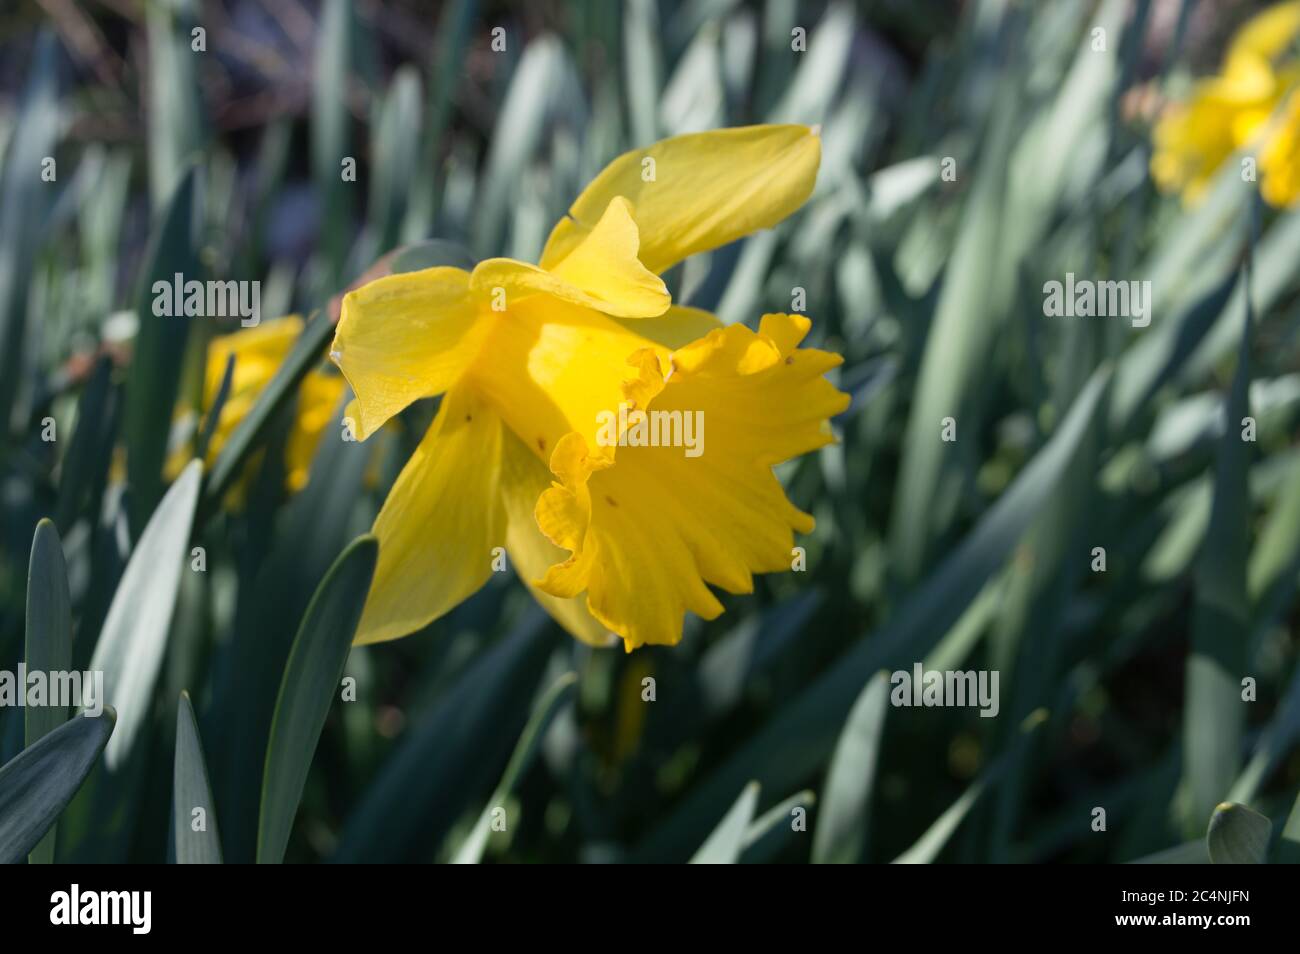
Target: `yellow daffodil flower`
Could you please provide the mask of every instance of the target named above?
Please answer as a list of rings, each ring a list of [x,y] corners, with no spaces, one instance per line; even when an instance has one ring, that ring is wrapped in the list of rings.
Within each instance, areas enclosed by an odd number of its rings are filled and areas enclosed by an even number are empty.
[[[1239,57],[1256,57],[1268,62],[1274,61],[1292,47],[1300,31],[1300,0],[1289,0],[1274,5],[1257,14],[1240,27],[1230,42],[1225,58],[1228,63]]]
[[[1276,126],[1269,120],[1300,79],[1300,64],[1284,57],[1300,34],[1300,0],[1295,0],[1270,7],[1247,22],[1231,39],[1220,74],[1197,83],[1188,101],[1170,106],[1153,131],[1152,177],[1163,191],[1181,191],[1186,202],[1193,203],[1201,199],[1221,164],[1242,147],[1260,146],[1262,158],[1269,153]],[[1278,150],[1272,150],[1273,161],[1263,169],[1265,198],[1286,194],[1287,165]],[[1278,180],[1271,188],[1267,180],[1271,173]]]
[[[446,266],[381,278],[346,295],[331,354],[357,395],[348,412],[362,440],[416,399],[442,394],[438,415],[395,483],[374,525],[381,554],[356,641],[368,644],[409,634],[450,610],[484,584],[503,550],[541,604],[576,637],[603,646],[615,633],[629,650],[644,643],[676,644],[688,610],[711,620],[723,610],[709,584],[737,594],[752,591],[752,573],[789,569],[794,531],[808,532],[813,519],[789,504],[771,466],[830,442],[827,420],[849,403],[822,375],[841,361],[837,355],[798,347],[810,326],[802,316],[767,315],[756,332],[741,326],[724,327],[709,313],[673,304],[659,275],[682,259],[773,226],[797,209],[812,192],[821,155],[817,131],[801,126],[759,126],[680,136],[620,156],[586,188],[550,235],[537,266],[502,258],[481,262],[470,272]],[[674,423],[700,419],[698,455],[681,446],[646,446],[634,416],[658,411]]]
[[[1300,201],[1300,92],[1293,92],[1276,123],[1266,144],[1261,151],[1259,161],[1262,197],[1273,206],[1283,207],[1293,205]]]
[[[230,356],[235,358],[230,389],[207,448],[205,464],[210,465],[239,422],[245,417],[289,353],[302,330],[304,320],[295,315],[260,323],[256,326],[214,338],[209,344],[204,372],[203,407],[205,415],[216,401]],[[307,482],[309,468],[320,439],[342,400],[346,382],[337,374],[315,369],[305,377],[299,389],[297,410],[285,447],[286,484],[290,492],[300,490]],[[166,471],[169,480],[178,475],[193,454],[193,440],[188,440],[169,455]],[[193,433],[198,425],[192,412],[181,414],[181,422]]]

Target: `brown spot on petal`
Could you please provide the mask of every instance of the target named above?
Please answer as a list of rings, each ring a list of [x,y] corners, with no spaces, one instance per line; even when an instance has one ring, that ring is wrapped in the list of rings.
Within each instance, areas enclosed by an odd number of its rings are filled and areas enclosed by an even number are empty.
[[[545,452],[546,448],[546,442],[544,437],[537,437],[537,444],[540,451]]]
[[[785,359],[785,365],[792,365],[795,359],[793,355],[788,355]]]
[[[615,500],[611,496],[605,495],[605,501],[612,507],[616,507],[618,506]]]

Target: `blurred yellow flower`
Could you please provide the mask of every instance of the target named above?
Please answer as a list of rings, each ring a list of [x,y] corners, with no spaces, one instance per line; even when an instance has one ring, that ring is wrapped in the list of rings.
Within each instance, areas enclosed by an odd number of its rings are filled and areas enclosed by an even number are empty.
[[[1290,206],[1300,201],[1300,92],[1291,94],[1279,119],[1271,130],[1270,136],[1259,157],[1262,195],[1266,201],[1275,206]]]
[[[205,465],[210,465],[239,422],[243,420],[289,353],[302,330],[304,320],[294,315],[260,323],[256,326],[214,338],[208,347],[203,389],[203,414],[207,414],[214,404],[223,379],[228,359],[235,356],[231,385],[206,451]],[[286,484],[292,492],[306,485],[310,465],[321,437],[337,409],[347,385],[340,375],[315,369],[304,378],[297,395],[297,408],[285,448]],[[191,410],[178,415],[181,427],[189,429],[191,437],[169,454],[166,470],[168,479],[173,479],[193,455],[195,434],[199,424]]]
[[[849,402],[822,376],[840,357],[798,347],[810,324],[800,316],[766,315],[757,333],[739,325],[725,328],[709,313],[672,304],[659,274],[691,254],[721,246],[788,217],[811,195],[821,154],[817,132],[804,126],[756,126],[676,137],[617,158],[586,189],[551,233],[538,266],[506,259],[485,260],[470,272],[446,267],[382,278],[346,295],[331,355],[358,395],[349,411],[362,440],[416,399],[443,394],[437,418],[394,485],[375,525],[381,555],[356,642],[369,643],[409,635],[481,588],[504,550],[541,604],[576,637],[602,645],[615,633],[627,647],[679,641],[686,610],[713,619],[723,610],[708,584],[736,593],[752,592],[752,573],[789,569],[794,531],[810,531],[813,519],[790,505],[771,467],[831,441],[826,420]],[[628,412],[663,412],[679,425],[697,411],[707,425],[697,457],[676,446],[614,446],[629,437]],[[609,419],[620,412],[617,442],[607,440]]]
[[[1300,30],[1300,0],[1274,5],[1253,18],[1232,37],[1220,74],[1197,83],[1188,101],[1170,106],[1153,130],[1152,177],[1163,191],[1181,191],[1186,202],[1193,203],[1202,197],[1221,164],[1242,147],[1259,146],[1264,197],[1275,204],[1285,204],[1297,198],[1294,186],[1287,190],[1296,158],[1293,138],[1289,155],[1285,140],[1274,149],[1273,143],[1280,138],[1271,117],[1300,79],[1300,62],[1293,58],[1279,63],[1279,58],[1292,48]]]
[[[1291,47],[1300,31],[1300,2],[1290,0],[1269,7],[1246,22],[1236,33],[1230,42],[1225,58],[1228,62],[1243,56],[1257,57],[1266,61],[1273,61]]]

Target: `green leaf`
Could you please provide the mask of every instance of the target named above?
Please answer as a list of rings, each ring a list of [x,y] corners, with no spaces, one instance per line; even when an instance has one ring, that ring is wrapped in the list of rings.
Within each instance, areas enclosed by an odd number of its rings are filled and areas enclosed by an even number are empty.
[[[1210,521],[1194,577],[1195,597],[1192,619],[1192,650],[1186,664],[1183,739],[1184,776],[1189,795],[1184,820],[1189,835],[1227,794],[1239,770],[1246,709],[1241,696],[1241,680],[1247,666],[1250,607],[1247,585],[1251,509],[1248,480],[1252,443],[1241,439],[1241,420],[1249,414],[1250,357],[1253,317],[1249,302],[1241,335],[1238,362],[1226,408],[1226,426],[1219,444]]]
[[[894,864],[931,864],[988,786],[985,779],[981,778],[968,787],[958,799],[934,821],[918,841],[894,860]]]
[[[355,31],[354,14],[350,0],[326,0],[322,7],[314,63],[311,123],[311,158],[314,183],[322,200],[321,246],[325,257],[324,287],[315,289],[320,294],[329,294],[341,286],[350,233],[350,187],[342,178],[344,159],[355,156],[351,149],[349,98],[354,57]]]
[[[281,364],[252,407],[222,446],[208,474],[203,493],[203,512],[208,513],[216,509],[225,493],[239,474],[245,461],[258,445],[274,416],[292,397],[301,382],[317,363],[333,333],[333,325],[318,316],[309,320],[290,353]]]
[[[194,457],[205,461],[210,443],[220,421],[221,415],[229,396],[233,381],[236,357],[233,350],[228,356],[218,390],[201,424],[194,448]]]
[[[627,89],[630,122],[632,127],[632,145],[640,147],[649,146],[659,138],[657,113],[662,79],[662,53],[660,46],[659,20],[655,0],[630,0],[625,9],[623,37],[624,47],[622,59]]]
[[[745,844],[745,838],[753,821],[759,794],[759,783],[750,781],[742,791],[740,796],[709,837],[690,860],[691,864],[733,864],[738,861]]]
[[[89,668],[104,671],[105,699],[120,712],[120,724],[105,755],[108,769],[117,770],[128,758],[153,705],[153,691],[166,649],[171,621],[182,574],[188,567],[188,547],[202,473],[201,462],[191,461],[163,498],[130,557],[107,614]]]
[[[741,859],[742,863],[765,863],[775,856],[793,833],[807,831],[805,827],[796,827],[795,810],[801,810],[805,813],[802,819],[806,827],[806,814],[817,802],[815,793],[808,788],[776,805],[753,821],[746,833],[743,844]]]
[[[412,241],[424,238],[432,232],[442,180],[442,155],[446,148],[445,133],[459,85],[465,75],[464,57],[472,45],[469,39],[471,29],[476,26],[476,0],[451,0],[443,5],[436,33],[438,42],[434,57],[435,68],[428,70],[427,109],[420,161],[421,174],[413,179],[404,193],[405,209],[401,235],[403,241]]]
[[[489,836],[493,809],[502,806],[531,764],[553,718],[567,701],[577,681],[577,675],[570,672],[562,675],[552,684],[535,708],[517,744],[501,780],[470,834],[462,845],[453,862],[459,864],[475,864],[480,861]]]
[[[345,825],[334,860],[338,862],[379,862],[412,860],[441,842],[447,831],[474,799],[485,797],[507,761],[512,746],[527,719],[527,703],[553,644],[547,618],[540,610],[532,610],[511,635],[476,660],[457,682],[418,723],[410,727]]]
[[[565,85],[565,58],[562,45],[554,36],[542,35],[527,45],[513,74],[493,132],[474,215],[472,250],[481,258],[493,254],[501,245],[511,198],[525,173],[525,166],[533,157],[541,144],[546,122],[552,111],[553,102]]]
[[[170,429],[159,425],[160,416],[168,421],[177,398],[191,318],[183,316],[159,317],[152,310],[154,281],[165,281],[170,289],[177,272],[188,279],[201,271],[194,252],[196,211],[195,169],[191,166],[175,190],[160,225],[151,238],[136,295],[136,319],[138,323],[131,372],[126,381],[124,435],[127,451],[127,475],[131,490],[131,530],[139,535],[163,492],[163,469]]]
[[[638,846],[638,854],[652,859],[667,856],[698,840],[702,825],[709,824],[719,803],[751,778],[775,790],[794,788],[827,758],[862,686],[880,668],[894,669],[907,659],[921,659],[949,631],[994,572],[1003,565],[1018,540],[1054,492],[1090,426],[1110,375],[1109,366],[1103,366],[1093,375],[1050,440],[1027,465],[966,538],[878,632],[857,642],[819,678],[783,707],[762,728],[688,795],[680,806]]]
[[[426,173],[418,169],[421,125],[424,116],[419,71],[407,64],[398,68],[380,107],[378,121],[373,124],[371,151],[374,158],[370,177],[369,222],[380,253],[386,252],[398,243],[403,212],[407,204],[409,184]]]
[[[1280,863],[1296,864],[1300,862],[1300,793],[1294,801],[1278,843],[1276,861]]]
[[[212,685],[212,706],[229,714],[223,721],[224,735],[212,742],[209,753],[222,814],[226,863],[255,862],[266,748],[281,683],[296,633],[311,601],[337,557],[353,539],[356,525],[350,517],[365,494],[364,476],[374,450],[373,444],[322,438],[312,458],[307,485],[291,497],[276,516],[273,532],[265,532],[261,565],[251,587],[241,594],[241,611],[249,620],[233,634]],[[323,432],[339,436],[346,403],[342,402]],[[277,475],[270,493],[279,497],[283,483]],[[283,414],[275,419],[274,434],[285,422]]]
[[[56,673],[71,671],[72,665],[71,608],[65,562],[59,534],[51,521],[44,519],[39,522],[34,535],[28,572],[25,659],[28,672],[40,671],[51,677]],[[65,705],[47,705],[25,707],[25,746],[30,747],[66,721],[69,714]],[[52,863],[54,856],[54,833],[52,829],[32,853],[31,863]]]
[[[948,417],[956,421],[958,439],[972,439],[980,425],[978,393],[986,387],[991,350],[1006,317],[1012,286],[1012,264],[1000,238],[1007,185],[1006,165],[1012,118],[1009,105],[999,113],[985,163],[976,177],[973,192],[964,209],[956,245],[944,275],[943,284],[926,341],[904,439],[902,460],[891,518],[890,545],[892,568],[905,583],[915,582],[927,565],[935,542],[951,518],[950,508],[936,506],[936,500],[950,497],[940,491],[953,472],[956,443],[942,440],[941,428]]]
[[[348,546],[326,574],[307,609],[290,653],[275,708],[266,755],[259,820],[257,863],[281,863],[311,764],[329,710],[339,689],[350,649],[372,580],[379,549],[377,539],[366,534]]]
[[[814,124],[825,121],[832,103],[844,87],[845,73],[851,62],[850,53],[856,32],[853,5],[844,1],[832,4],[809,37],[806,55],[796,58],[799,64],[783,96],[771,110],[767,122]]]
[[[1286,693],[1280,701],[1268,726],[1259,734],[1252,757],[1227,794],[1227,800],[1233,802],[1249,802],[1255,798],[1261,786],[1275,768],[1282,763],[1300,736],[1300,666],[1296,666]]]
[[[63,724],[0,768],[0,864],[20,864],[52,827],[94,766],[113,732],[117,713],[107,705],[99,716],[79,716]]]
[[[1214,864],[1257,864],[1265,862],[1273,823],[1268,818],[1243,805],[1235,803],[1222,803],[1215,808],[1209,822],[1206,837],[1206,844],[1210,859]]]
[[[58,84],[59,45],[53,33],[43,30],[33,48],[30,72],[0,171],[0,434],[8,432],[19,387],[26,335],[28,288],[52,193],[50,184],[41,180],[43,159],[54,155],[60,124]],[[8,441],[0,441],[0,457],[8,451]]]
[[[111,380],[112,360],[106,354],[96,361],[94,369],[77,402],[76,425],[60,468],[56,523],[67,534],[84,506],[89,513],[98,513],[98,500],[82,501],[92,486],[102,486],[111,456],[114,397]]]
[[[198,83],[196,65],[200,58],[192,49],[191,31],[195,23],[194,0],[160,0],[145,6],[149,61],[149,106],[147,110],[150,187],[154,207],[159,208],[173,193],[191,156],[203,146],[203,99]]]
[[[842,730],[831,761],[824,790],[824,807],[819,813],[813,842],[812,861],[816,863],[854,863],[861,857],[867,839],[870,801],[876,778],[877,765],[889,694],[889,675],[882,671],[871,678],[856,701]]]
[[[928,864],[933,862],[974,805],[985,791],[993,786],[1006,774],[1008,767],[1015,763],[1036,730],[1047,721],[1047,712],[1040,710],[1026,718],[1019,728],[1019,733],[1010,745],[980,776],[926,831],[919,840],[894,860],[894,864]]]
[[[182,864],[221,864],[222,856],[217,817],[201,740],[188,692],[181,692],[178,705],[173,783],[173,806],[176,862]],[[195,809],[202,809],[203,830],[194,831]]]

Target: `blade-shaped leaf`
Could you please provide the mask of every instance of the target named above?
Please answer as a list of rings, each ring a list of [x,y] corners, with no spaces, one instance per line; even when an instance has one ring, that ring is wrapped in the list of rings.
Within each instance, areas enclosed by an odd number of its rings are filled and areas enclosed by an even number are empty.
[[[854,705],[844,726],[831,761],[824,792],[824,806],[818,814],[818,823],[814,836],[812,860],[816,863],[852,863],[860,857],[867,834],[869,804],[876,777],[876,769],[888,698],[888,673],[880,672],[869,681]]]
[[[459,680],[417,724],[412,725],[346,824],[334,860],[340,862],[404,861],[419,857],[421,850],[438,844],[472,798],[485,796],[507,761],[513,741],[527,720],[527,702],[546,658],[553,646],[546,617],[538,610],[529,614],[514,632],[475,661]]]
[[[181,692],[178,706],[174,769],[173,804],[176,862],[183,864],[221,864],[222,856],[217,818],[201,741],[189,694]]]
[[[745,845],[746,835],[754,819],[759,793],[759,784],[751,781],[742,791],[740,796],[709,837],[691,859],[691,864],[733,864],[737,862]]]
[[[117,713],[106,705],[101,715],[79,716],[57,728],[0,768],[0,864],[21,863],[54,824],[90,772],[113,732]]]
[[[319,738],[340,683],[370,585],[378,554],[378,540],[369,535],[358,538],[339,556],[322,581],[306,611],[289,656],[276,705],[266,755],[259,823],[257,859],[259,863],[281,863]]]
[[[577,680],[576,673],[565,673],[554,682],[537,705],[517,744],[498,787],[454,859],[456,864],[474,864],[480,861],[489,836],[493,810],[502,805],[532,762],[553,718],[567,700]]]
[[[1254,313],[1250,305],[1250,283],[1247,279],[1247,307],[1240,342],[1238,362],[1227,401],[1225,430],[1219,444],[1210,521],[1195,575],[1195,602],[1192,621],[1192,651],[1187,661],[1183,735],[1185,778],[1190,793],[1185,821],[1188,835],[1228,792],[1239,770],[1245,714],[1240,685],[1247,666],[1250,609],[1247,585],[1247,569],[1250,547],[1250,502],[1248,480],[1252,444],[1241,437],[1245,417],[1250,414],[1250,346]]]
[[[1280,863],[1288,863],[1293,864],[1300,863],[1300,793],[1294,801],[1281,835],[1276,852],[1276,861]]]
[[[151,518],[130,557],[107,614],[89,668],[104,672],[105,699],[120,711],[120,724],[105,755],[110,771],[120,767],[130,755],[138,733],[152,707],[153,690],[162,663],[182,572],[187,568],[187,552],[202,473],[202,463],[192,460],[168,491]]]
[[[208,474],[204,490],[204,513],[214,509],[239,473],[244,462],[264,433],[273,416],[291,397],[305,376],[319,360],[335,328],[326,320],[318,316],[308,321],[290,353],[281,364],[252,407],[223,444]]]
[[[346,0],[328,0],[322,6],[314,62],[311,134],[311,157],[313,178],[324,208],[321,246],[325,259],[324,291],[331,294],[340,283],[350,235],[345,223],[350,219],[351,191],[342,176],[343,165],[351,154],[349,90],[357,43],[357,23],[352,4]]]
[[[998,756],[946,811],[942,813],[911,847],[894,859],[894,864],[929,864],[935,859],[983,793],[998,782],[1006,773],[1009,766],[1015,763],[1036,731],[1047,719],[1046,711],[1038,710],[1025,719],[1008,748]]]
[[[1206,842],[1210,860],[1216,864],[1257,864],[1265,862],[1273,823],[1268,818],[1243,805],[1235,803],[1222,803],[1215,808],[1207,829]]]
[[[131,489],[131,530],[139,535],[163,492],[163,470],[170,428],[158,425],[160,413],[165,421],[176,402],[191,321],[183,315],[161,317],[153,312],[154,284],[159,281],[172,285],[175,275],[196,276],[200,268],[195,250],[197,210],[196,168],[192,166],[181,178],[151,239],[136,294],[135,308],[138,326],[133,351],[131,372],[126,381],[124,435],[127,448],[127,474]]]
[[[807,831],[807,812],[817,803],[816,795],[811,789],[805,789],[768,810],[752,822],[745,836],[741,858],[742,863],[765,863],[778,853],[790,836]]]
[[[27,320],[28,287],[51,193],[50,185],[41,178],[44,159],[53,155],[59,132],[58,73],[59,44],[53,32],[44,31],[32,48],[31,72],[21,99],[17,120],[0,168],[0,430],[8,427],[20,380]],[[8,448],[0,442],[0,457]]]
[[[71,609],[65,561],[61,541],[53,523],[47,519],[39,522],[34,536],[28,573],[25,658],[28,673],[43,672],[52,680],[53,674],[71,670]],[[56,699],[48,699],[46,705],[25,707],[25,746],[30,747],[66,721],[69,712],[65,704],[55,704]],[[31,863],[51,863],[54,856],[54,833],[52,829],[32,853]]]
[[[97,361],[77,403],[76,425],[60,469],[56,523],[67,534],[83,506],[83,499],[91,487],[102,484],[111,456],[113,412],[116,402],[112,386],[112,361],[107,355]],[[97,512],[97,501],[91,499],[88,503],[89,512]]]

